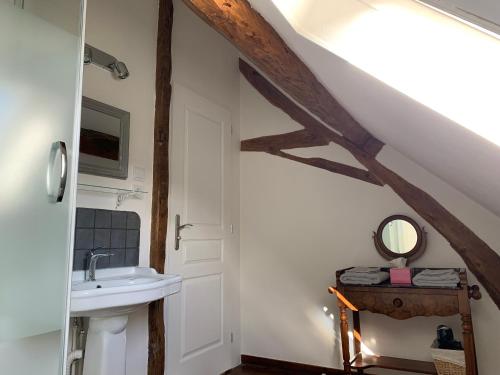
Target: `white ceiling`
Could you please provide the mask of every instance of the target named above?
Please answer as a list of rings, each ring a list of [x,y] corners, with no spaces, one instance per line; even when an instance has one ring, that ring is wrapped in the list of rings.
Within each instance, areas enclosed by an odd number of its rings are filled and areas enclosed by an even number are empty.
[[[260,12],[317,76],[330,91],[365,128],[377,137],[426,169],[444,180],[500,217],[500,147],[423,105],[350,64],[336,55],[297,33],[270,0],[249,0],[253,7]],[[498,123],[500,128],[500,118],[494,118]],[[463,74],[475,74],[467,71]]]

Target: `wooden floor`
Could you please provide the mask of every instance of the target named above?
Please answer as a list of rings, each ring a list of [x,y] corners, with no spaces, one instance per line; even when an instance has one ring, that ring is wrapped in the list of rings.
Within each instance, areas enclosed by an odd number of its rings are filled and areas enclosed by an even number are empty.
[[[229,371],[223,375],[302,375],[297,372],[292,372],[283,370],[271,369],[265,367],[250,365],[242,365],[237,368]]]

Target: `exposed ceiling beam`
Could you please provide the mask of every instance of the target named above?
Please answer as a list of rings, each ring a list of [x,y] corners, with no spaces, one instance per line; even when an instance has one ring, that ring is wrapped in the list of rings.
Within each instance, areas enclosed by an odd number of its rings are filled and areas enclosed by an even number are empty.
[[[320,146],[324,146],[329,145],[330,141],[308,130],[300,130],[284,134],[258,137],[260,138],[249,139],[241,142],[241,151],[260,151],[267,152],[272,149],[278,150],[300,148]]]
[[[350,151],[362,165],[380,181],[388,185],[423,218],[448,240],[453,249],[461,256],[465,263],[485,288],[500,309],[500,256],[430,195],[402,178],[378,162],[375,157],[383,146],[381,142],[368,133],[334,98],[266,20],[250,6],[247,0],[183,0],[188,6],[214,29],[223,35],[275,83],[277,87],[268,82],[266,88],[274,92],[281,90],[296,101],[300,106],[290,101],[295,105],[290,115],[294,120],[299,121],[295,114],[302,107],[316,116],[328,126],[328,130],[334,129],[342,134],[336,142]],[[307,111],[302,110],[308,124],[317,121],[311,116],[306,117]],[[278,97],[270,102],[281,101],[282,97]],[[259,73],[256,71],[251,74],[258,77]],[[255,86],[261,93],[266,91]],[[310,130],[304,123],[300,122],[306,129]],[[315,133],[323,136],[323,131]],[[267,81],[263,76],[261,82]],[[271,153],[277,150],[271,149]]]
[[[376,155],[384,145],[376,139],[355,120],[319,81],[312,72],[289,47],[269,23],[244,0],[183,0],[191,9],[217,31],[227,38],[233,44],[284,92],[330,127],[341,133],[344,137],[371,155]]]
[[[279,150],[277,151],[268,151],[268,153],[304,164],[328,171],[334,173],[339,174],[360,180],[366,182],[380,186],[384,184],[378,180],[373,174],[368,171],[348,165],[318,157],[308,158],[296,156],[289,153]]]
[[[461,257],[470,270],[482,284],[500,309],[500,256],[472,231],[428,193],[410,183],[394,172],[384,166],[373,157],[318,122],[289,98],[280,93],[269,81],[254,69],[250,72],[251,67],[244,62],[240,62],[240,69],[246,78],[251,77],[250,83],[270,102],[282,110],[304,127],[307,132],[316,134],[319,139],[328,139],[349,151],[368,171],[358,170],[354,172],[345,173],[344,166],[340,170],[338,163],[316,158],[300,158],[279,150],[290,149],[299,143],[296,138],[300,131],[278,135],[262,137],[242,141],[242,150],[265,152],[344,175],[367,181],[358,175],[363,172],[370,182],[388,186],[433,227],[448,240],[451,246]],[[309,134],[309,141],[315,137]],[[333,133],[331,137],[327,133]],[[290,142],[286,141],[290,136]],[[325,162],[334,163],[329,165]],[[253,84],[258,81],[258,85]]]
[[[347,148],[354,149],[359,152],[364,152],[364,148],[361,148],[340,134],[327,127],[305,110],[292,101],[290,98],[273,85],[270,85],[268,80],[261,75],[258,71],[244,60],[239,59],[239,67],[240,71],[250,84],[272,104],[285,112],[295,121],[302,125],[308,131],[327,140],[340,144]],[[367,155],[374,154],[368,152]]]

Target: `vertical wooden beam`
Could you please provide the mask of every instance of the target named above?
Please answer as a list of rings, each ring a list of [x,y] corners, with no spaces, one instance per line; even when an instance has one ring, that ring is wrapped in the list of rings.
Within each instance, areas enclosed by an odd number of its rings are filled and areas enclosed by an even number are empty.
[[[168,206],[169,162],[168,146],[169,142],[169,124],[171,93],[171,74],[172,70],[171,53],[171,40],[173,20],[173,7],[172,0],[159,0],[159,10],[157,44],[156,79],[156,97],[155,110],[153,178],[150,260],[150,266],[160,273],[164,273],[165,265]],[[148,375],[164,375],[165,369],[165,340],[164,307],[163,300],[153,302],[149,306],[148,322],[149,330],[148,359]]]

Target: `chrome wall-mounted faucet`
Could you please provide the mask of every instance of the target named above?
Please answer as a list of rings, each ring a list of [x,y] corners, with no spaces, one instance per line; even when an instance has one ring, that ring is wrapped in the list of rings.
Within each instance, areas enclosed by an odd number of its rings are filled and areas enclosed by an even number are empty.
[[[84,53],[84,64],[94,64],[102,68],[111,72],[114,77],[121,79],[125,79],[129,76],[129,72],[127,67],[124,62],[120,61],[113,56],[99,49],[88,44],[85,44]]]
[[[95,281],[95,274],[97,263],[100,258],[113,256],[115,254],[95,254],[95,251],[99,249],[100,248],[95,248],[97,249],[90,250],[89,253],[89,264],[86,276],[86,281]]]

